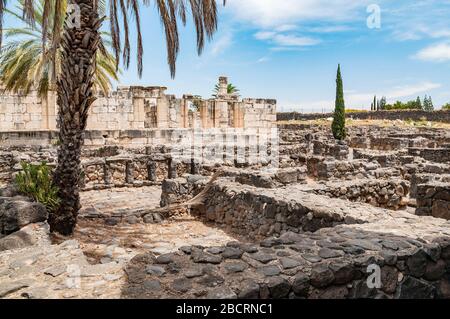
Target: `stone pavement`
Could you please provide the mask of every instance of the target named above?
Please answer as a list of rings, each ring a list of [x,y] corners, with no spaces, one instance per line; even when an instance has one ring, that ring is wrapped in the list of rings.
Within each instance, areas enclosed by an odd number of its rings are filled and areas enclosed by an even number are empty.
[[[100,215],[97,219],[81,217],[73,238],[60,244],[52,244],[48,232],[48,224],[31,224],[20,230],[32,236],[34,246],[0,252],[0,298],[120,298],[122,287],[125,283],[126,277],[123,269],[130,259],[140,253],[151,252],[157,255],[173,252],[185,245],[209,245],[214,246],[223,245],[234,239],[218,229],[209,227],[191,217],[177,218],[156,224],[130,223],[124,219],[114,226],[108,225],[102,217],[114,215],[114,213],[133,212],[159,206],[160,187],[145,187],[140,189],[132,188],[122,188],[82,193],[82,202],[84,207],[94,207]]]

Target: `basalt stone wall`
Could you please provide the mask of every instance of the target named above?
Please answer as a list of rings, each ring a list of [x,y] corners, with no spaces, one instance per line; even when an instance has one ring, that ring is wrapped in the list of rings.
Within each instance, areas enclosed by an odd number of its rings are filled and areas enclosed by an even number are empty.
[[[430,215],[437,218],[441,218],[445,219],[450,220],[450,183],[432,182],[433,183],[422,184],[418,185],[417,190],[417,205],[416,214],[421,216],[426,215]]]
[[[394,212],[361,204],[304,193],[296,186],[272,190],[256,188],[219,179],[202,206],[193,208],[191,212],[242,238],[242,241],[229,242],[226,246],[205,248],[197,246],[182,246],[179,252],[158,256],[147,254],[137,256],[127,266],[128,281],[123,290],[123,298],[143,297],[216,298],[266,298],[397,298],[404,299],[427,298],[450,298],[450,221],[429,217],[420,217],[404,212]],[[381,286],[377,289],[368,287],[367,280],[374,268],[380,271]],[[249,245],[246,239],[259,240]]]
[[[409,154],[415,156],[419,156],[425,159],[433,162],[444,163],[450,163],[450,148],[409,148],[408,151]]]
[[[394,165],[397,165],[399,162],[399,158],[401,154],[400,152],[385,152],[379,153],[381,152],[375,152],[362,149],[354,149],[353,152],[353,158],[356,159],[363,159],[367,160],[371,162],[375,161],[379,163],[382,167],[386,167]]]
[[[284,188],[270,189],[264,189],[225,181],[221,181],[214,184],[213,188],[209,191],[204,205],[192,208],[191,213],[208,222],[224,228],[232,233],[252,240],[272,235],[279,235],[288,231],[298,232],[307,231],[314,231],[326,227],[332,227],[339,224],[363,223],[376,220],[380,218],[389,218],[390,211],[364,204],[351,202],[305,192],[301,184],[290,185]]]
[[[360,112],[348,113],[346,117],[350,118],[364,120],[405,120],[410,119],[416,121],[424,119],[428,121],[435,121],[439,122],[450,123],[450,111],[444,110],[429,112],[417,110],[409,110],[405,111],[387,111],[365,112]],[[315,120],[333,117],[333,113],[320,113],[310,114],[293,112],[289,113],[277,113],[277,121],[302,120]]]
[[[380,166],[377,162],[368,162],[364,160],[339,161],[328,158],[314,156],[307,159],[308,176],[318,180],[347,179],[359,179],[371,177],[378,177],[376,172],[379,172]],[[391,176],[396,175],[393,171]],[[385,172],[383,177],[387,177]]]
[[[412,174],[411,179],[411,188],[410,197],[415,198],[416,198],[417,194],[417,189],[420,184],[426,184],[435,182],[450,183],[450,174],[438,174],[422,173],[418,173],[416,174]]]
[[[327,143],[323,141],[320,141],[317,140],[313,141],[313,153],[314,155],[323,156],[331,156],[339,160],[343,160],[348,158],[349,152],[349,148],[347,145],[338,143]]]
[[[157,257],[150,253],[136,256],[127,266],[128,281],[123,289],[123,298],[144,298],[237,299],[345,299],[373,298],[378,299],[423,299],[450,298],[450,243],[448,235],[435,236],[424,240],[413,235],[409,237],[380,232],[369,232],[356,226],[346,225],[313,233],[299,234],[288,232],[277,238],[268,238],[257,244],[250,244],[243,242],[230,242],[225,246],[208,248],[188,246],[182,247],[179,252],[163,255]],[[373,273],[377,268],[380,276],[380,288],[369,288],[369,274]]]
[[[407,181],[399,180],[358,180],[360,181],[355,181],[334,182],[312,186],[310,190],[304,190],[319,195],[324,195],[333,198],[338,198],[355,202],[360,202],[367,203],[373,206],[396,210],[403,209],[407,206],[407,202],[405,198],[409,192],[409,184]]]
[[[386,151],[389,151],[405,149],[409,146],[409,139],[399,138],[377,137],[371,137],[370,140],[370,149]]]

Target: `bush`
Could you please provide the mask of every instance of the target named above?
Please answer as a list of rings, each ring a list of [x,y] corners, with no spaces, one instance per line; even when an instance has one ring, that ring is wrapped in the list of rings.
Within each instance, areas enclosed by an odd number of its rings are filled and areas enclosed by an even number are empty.
[[[450,110],[450,103],[448,103],[444,105],[442,107],[443,110]]]
[[[54,211],[58,208],[60,201],[58,194],[58,188],[54,186],[52,182],[51,171],[47,164],[44,162],[38,165],[22,162],[21,165],[23,171],[18,173],[15,179],[15,183],[18,191],[22,194],[30,197],[44,205],[49,212]]]

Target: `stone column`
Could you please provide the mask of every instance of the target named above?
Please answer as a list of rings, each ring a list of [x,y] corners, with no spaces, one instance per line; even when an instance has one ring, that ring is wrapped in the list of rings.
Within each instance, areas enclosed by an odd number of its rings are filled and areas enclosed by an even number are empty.
[[[218,94],[219,96],[228,95],[228,78],[224,76],[220,76],[222,77],[219,77],[219,90]]]
[[[191,174],[196,175],[200,174],[200,163],[195,160],[197,159],[193,158],[191,160]]]
[[[208,124],[208,102],[206,101],[202,101],[200,109],[201,129],[202,128],[204,129],[209,127]]]
[[[131,161],[126,161],[126,175],[125,179],[127,184],[133,184],[134,182],[134,165],[132,161],[130,160]]]
[[[172,158],[171,157],[168,161],[168,178],[171,179],[175,179],[178,177],[177,172],[177,170],[178,162]]]
[[[133,121],[130,126],[134,129],[142,129],[146,126],[144,125],[146,116],[145,115],[145,96],[143,88],[139,87],[132,87],[130,88],[133,100]]]
[[[160,128],[168,128],[169,126],[169,116],[168,112],[169,108],[169,102],[168,98],[165,94],[164,92],[166,89],[165,87],[161,87],[160,90],[160,95],[158,99],[157,100],[157,127]]]
[[[104,181],[105,185],[110,185],[112,180],[111,171],[108,163],[105,163],[103,167],[104,171]]]
[[[157,176],[156,172],[157,166],[156,162],[153,160],[149,160],[147,164],[148,178],[149,181],[156,182],[157,180]]]

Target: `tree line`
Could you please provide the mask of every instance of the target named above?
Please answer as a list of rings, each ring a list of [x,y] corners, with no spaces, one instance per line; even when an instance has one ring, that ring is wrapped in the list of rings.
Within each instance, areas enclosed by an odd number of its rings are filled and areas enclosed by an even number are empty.
[[[383,97],[380,99],[378,101],[376,95],[371,105],[371,111],[388,110],[415,110],[434,111],[434,105],[431,96],[424,95],[423,101],[418,95],[417,99],[405,102],[397,101],[391,105],[386,102],[386,97]]]

